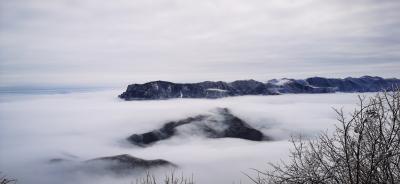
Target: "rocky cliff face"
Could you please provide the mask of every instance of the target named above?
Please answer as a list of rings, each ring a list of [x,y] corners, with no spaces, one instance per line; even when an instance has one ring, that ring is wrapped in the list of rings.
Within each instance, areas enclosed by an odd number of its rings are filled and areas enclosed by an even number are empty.
[[[128,86],[126,91],[122,93],[119,97],[125,100],[149,100],[160,99],[183,98],[219,98],[231,96],[254,95],[272,95],[290,93],[321,93],[344,92],[375,92],[392,88],[394,86],[400,86],[400,80],[395,78],[391,79],[386,79],[379,77],[364,76],[359,78],[353,78],[349,77],[344,79],[340,79],[316,77],[308,78],[304,80],[288,79],[274,79],[264,83],[253,80],[240,80],[228,83],[220,81],[214,82],[208,81],[197,83],[175,83],[164,81],[155,81],[142,84],[133,84]]]

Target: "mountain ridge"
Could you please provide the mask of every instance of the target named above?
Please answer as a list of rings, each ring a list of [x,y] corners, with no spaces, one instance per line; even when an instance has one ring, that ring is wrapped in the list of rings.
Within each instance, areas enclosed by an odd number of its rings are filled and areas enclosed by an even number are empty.
[[[251,79],[245,80],[238,80],[230,82],[216,81],[206,81],[195,83],[175,83],[167,81],[153,81],[141,84],[134,84],[128,85],[127,90],[118,97],[125,100],[152,100],[178,98],[203,98],[212,99],[233,96],[256,95],[277,95],[282,94],[315,93],[353,92],[376,92],[384,90],[390,90],[396,86],[400,86],[400,79],[392,78],[384,78],[376,76],[363,76],[358,78],[351,77],[341,78],[312,77],[304,79],[292,79],[288,78],[276,79],[272,79],[266,82],[262,82]]]

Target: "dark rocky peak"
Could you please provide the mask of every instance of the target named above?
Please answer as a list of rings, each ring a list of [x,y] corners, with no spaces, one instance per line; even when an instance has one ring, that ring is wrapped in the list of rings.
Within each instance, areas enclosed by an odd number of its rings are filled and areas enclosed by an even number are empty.
[[[248,86],[246,87],[254,88],[260,85],[263,85],[264,83],[251,79],[247,80],[237,80],[230,83],[233,87],[243,87]]]
[[[215,81],[217,82],[209,81],[204,81],[206,82],[195,83],[192,85],[198,85],[206,89],[209,88],[214,88],[223,89],[227,90],[231,88],[230,87],[228,83],[221,81]]]
[[[384,78],[376,76],[370,76],[366,75],[361,77],[362,79],[377,80],[384,80]]]
[[[330,79],[319,77],[310,77],[312,78],[307,78],[306,80],[308,84],[315,86],[324,87],[330,87],[334,84],[332,83],[336,83],[340,81],[340,79]]]
[[[271,140],[272,139],[258,130],[252,127],[241,119],[232,114],[227,108],[217,108],[208,114],[204,114],[175,121],[165,123],[161,128],[148,132],[140,134],[133,134],[126,139],[131,143],[138,146],[145,146],[153,144],[159,141],[165,140],[177,135],[186,136],[201,136],[209,138],[237,138],[255,141]]]
[[[270,94],[271,92],[265,84],[261,82],[253,80],[239,80],[229,83],[231,85],[233,89],[232,91],[235,91],[235,94],[248,95],[249,95]]]
[[[363,76],[363,77],[358,78],[348,77],[344,79],[329,79],[317,77],[310,78],[306,79],[309,84],[318,87],[332,88],[336,91],[343,92],[375,92],[389,89],[393,86],[391,85],[396,85],[400,84],[400,80],[396,79],[392,81],[388,79],[384,79],[380,77]]]

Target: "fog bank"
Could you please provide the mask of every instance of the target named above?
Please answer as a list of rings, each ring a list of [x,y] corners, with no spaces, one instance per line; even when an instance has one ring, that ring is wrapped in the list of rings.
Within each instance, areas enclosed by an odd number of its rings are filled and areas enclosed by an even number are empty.
[[[61,158],[71,160],[75,163],[97,157],[126,154],[145,159],[164,159],[180,165],[180,169],[175,173],[183,173],[189,176],[193,174],[196,182],[200,184],[215,183],[250,182],[241,172],[251,173],[250,168],[266,168],[268,162],[275,162],[281,159],[286,159],[289,148],[288,138],[293,134],[301,133],[308,136],[312,136],[323,130],[332,130],[335,121],[335,112],[331,109],[343,107],[348,111],[353,109],[357,101],[356,94],[314,94],[267,96],[249,96],[226,98],[214,100],[196,99],[180,99],[156,101],[122,101],[116,97],[122,90],[114,91],[106,91],[81,93],[32,95],[27,94],[19,95],[2,94],[0,105],[0,171],[18,179],[19,183],[39,183],[43,184],[58,183],[128,183],[135,180],[135,176],[124,178],[115,178],[111,176],[94,176],[79,172],[70,172],[71,166],[48,164],[48,160],[54,158]],[[215,107],[228,107],[232,113],[269,136],[273,137],[275,141],[257,142],[231,138],[211,139],[195,136],[182,138],[178,136],[155,144],[149,147],[141,148],[128,144],[124,139],[134,133],[143,133],[160,127],[168,121],[177,120],[196,115],[210,113]],[[158,174],[167,172],[163,171],[153,171]]]

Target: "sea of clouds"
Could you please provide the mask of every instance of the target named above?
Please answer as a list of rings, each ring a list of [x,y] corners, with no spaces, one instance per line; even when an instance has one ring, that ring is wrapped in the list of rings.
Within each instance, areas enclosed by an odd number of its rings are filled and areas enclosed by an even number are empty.
[[[98,157],[126,154],[145,159],[164,159],[172,162],[180,166],[174,173],[193,176],[197,184],[226,183],[250,183],[249,179],[242,173],[254,174],[251,168],[264,169],[268,168],[268,162],[276,162],[287,159],[290,146],[289,139],[291,135],[301,134],[312,137],[325,130],[332,131],[336,122],[336,114],[332,108],[339,108],[344,107],[345,111],[350,112],[356,107],[358,94],[352,93],[288,95],[272,96],[253,96],[233,97],[213,100],[201,99],[183,99],[140,101],[123,101],[116,97],[122,90],[102,90],[104,91],[70,93],[64,94],[1,94],[0,103],[0,171],[8,176],[18,179],[18,183],[64,184],[73,183],[115,183],[128,184],[135,181],[136,175],[128,177],[114,177],[110,175],[95,175],[77,171],[72,171],[73,167],[63,164],[49,164],[49,159],[60,158],[74,161],[74,163]],[[212,112],[217,107],[227,107],[236,115],[265,134],[272,137],[275,141],[265,142],[255,142],[232,138],[208,139],[196,136],[190,137],[175,137],[145,148],[136,147],[126,142],[125,138],[134,133],[142,133],[159,128],[165,123],[172,120],[179,120],[188,117]],[[158,176],[163,176],[171,170],[153,171]]]

